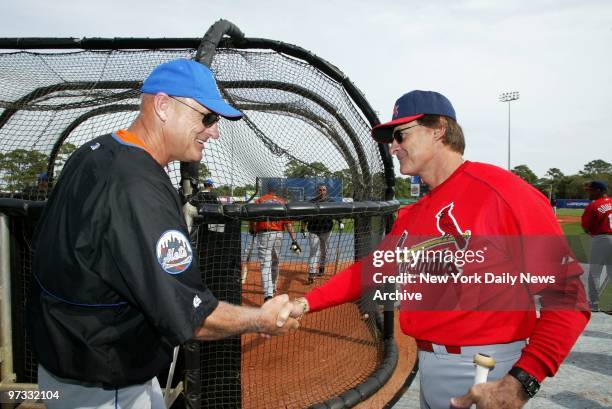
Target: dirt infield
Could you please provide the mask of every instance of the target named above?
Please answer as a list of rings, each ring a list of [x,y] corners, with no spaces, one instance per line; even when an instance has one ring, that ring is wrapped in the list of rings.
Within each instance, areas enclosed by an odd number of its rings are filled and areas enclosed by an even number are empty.
[[[301,322],[301,328],[293,334],[266,340],[253,335],[242,336],[242,361],[241,366],[242,408],[301,408],[329,399],[363,382],[376,368],[382,358],[382,344],[378,342],[380,335],[372,319],[363,319],[356,304],[351,303],[304,316]],[[305,263],[288,263],[281,266],[277,287],[279,293],[288,293],[292,298],[300,296],[332,276],[334,264],[327,265],[327,274],[311,286],[306,285],[307,267]],[[381,408],[403,384],[414,363],[415,354],[408,338],[401,340],[406,346],[392,382],[381,390],[381,395],[361,404],[360,408]],[[263,300],[258,262],[248,263],[249,271],[248,278],[243,287],[243,305],[260,305]],[[338,270],[349,264],[345,262]]]
[[[560,215],[562,216],[557,216],[557,219],[560,224],[579,223],[581,222],[581,216],[569,215]]]

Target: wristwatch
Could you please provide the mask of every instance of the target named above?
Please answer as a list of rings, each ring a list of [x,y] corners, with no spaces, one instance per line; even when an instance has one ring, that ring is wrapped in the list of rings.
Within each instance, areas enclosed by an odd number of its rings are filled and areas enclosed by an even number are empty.
[[[540,388],[540,383],[535,378],[525,371],[518,367],[514,367],[509,371],[509,375],[510,375],[519,381],[527,395],[532,398],[536,395]]]

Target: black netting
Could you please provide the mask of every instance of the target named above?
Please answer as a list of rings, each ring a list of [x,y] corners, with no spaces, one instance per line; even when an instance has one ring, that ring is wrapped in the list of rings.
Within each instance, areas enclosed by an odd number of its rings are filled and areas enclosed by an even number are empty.
[[[251,334],[210,342],[191,342],[183,346],[173,386],[182,380],[185,392],[175,407],[210,408],[265,408],[276,407],[301,408],[325,401],[356,387],[372,376],[384,360],[385,348],[380,316],[377,307],[359,301],[305,316],[301,322],[301,328],[295,333],[267,340]],[[318,211],[314,215],[312,209],[290,212],[282,219],[292,224],[301,252],[292,251],[288,232],[259,232],[254,236],[248,232],[252,221],[274,222],[281,219],[246,210],[247,205],[205,212],[197,218],[191,235],[201,268],[203,281],[220,300],[255,307],[264,304],[264,285],[268,284],[276,294],[286,293],[292,298],[298,297],[329,279],[375,247],[385,233],[385,217],[398,206],[392,202],[369,202],[367,208],[356,208],[357,204],[337,205],[333,212]],[[14,365],[18,382],[36,382],[36,362],[25,330],[24,319],[29,284],[31,280],[32,236],[40,208],[25,215],[11,217],[11,224]],[[308,222],[323,217],[333,219],[333,227],[329,233],[316,235],[303,228]],[[321,258],[320,236],[326,236],[326,258]],[[314,283],[307,281],[312,272]],[[167,374],[159,374],[163,381]],[[270,275],[262,274],[266,268]],[[256,209],[265,214],[265,209]]]
[[[336,200],[357,207],[346,214],[329,213],[335,224],[327,239],[326,262],[315,265],[315,284],[308,284],[310,238],[301,236],[301,225],[310,219],[326,215],[291,214],[286,217],[296,228],[302,250],[299,256],[289,251],[288,233],[281,234],[276,292],[296,297],[333,276],[377,243],[384,233],[389,210],[357,208],[367,200],[384,200],[386,187],[380,147],[370,138],[370,125],[343,83],[307,62],[288,53],[255,47],[250,49],[242,43],[241,48],[218,48],[211,65],[223,97],[246,115],[242,121],[219,121],[220,139],[208,142],[199,170],[199,179],[212,178],[221,203],[247,201],[261,194],[262,180],[297,178],[314,183],[334,180],[340,187]],[[196,49],[98,50],[61,52],[0,52],[0,196],[45,201],[60,175],[64,163],[76,148],[102,134],[128,127],[137,115],[140,100],[139,85],[155,66],[170,59],[195,57]],[[341,306],[305,317],[297,333],[268,341],[249,335],[213,342],[184,345],[176,378],[185,382],[186,393],[182,401],[193,407],[302,407],[327,400],[361,384],[378,369],[386,353],[381,334],[380,316],[365,314],[366,308],[359,303]],[[251,212],[247,216],[234,210],[219,215],[203,212],[191,236],[198,251],[203,279],[219,299],[254,307],[263,304],[262,262],[265,257],[258,250],[260,238],[253,240],[247,231],[250,220],[271,217]],[[14,364],[18,382],[36,382],[36,363],[25,334],[23,315],[31,273],[31,236],[36,219],[33,215],[14,218],[11,225],[13,294]],[[166,169],[177,190],[181,179],[179,162],[170,163]]]
[[[228,195],[250,189],[259,177],[282,177],[292,171],[291,165],[303,166],[299,175],[342,178],[344,188],[343,196],[359,200],[381,199],[384,191],[383,166],[378,147],[369,136],[369,126],[340,84],[305,62],[278,52],[253,50],[218,49],[212,65],[224,97],[246,114],[244,120],[235,122],[221,120],[220,126],[221,139],[207,144],[199,175],[213,178],[220,190]],[[192,58],[195,50],[116,51],[84,51],[69,53],[41,53],[21,52],[0,54],[0,71],[2,75],[0,100],[0,192],[35,199],[43,198],[47,187],[37,188],[37,175],[48,170],[52,181],[57,178],[66,159],[74,148],[101,134],[127,127],[136,116],[139,103],[138,87],[150,71],[159,63],[181,57]],[[177,187],[180,179],[178,163],[171,163],[167,170]]]

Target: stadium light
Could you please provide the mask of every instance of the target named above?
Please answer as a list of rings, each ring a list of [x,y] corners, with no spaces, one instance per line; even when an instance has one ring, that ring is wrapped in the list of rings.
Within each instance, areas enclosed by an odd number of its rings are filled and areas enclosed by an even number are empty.
[[[509,171],[511,170],[511,118],[510,109],[511,101],[519,100],[519,93],[518,91],[506,92],[499,95],[499,102],[508,102],[508,162],[507,166]]]

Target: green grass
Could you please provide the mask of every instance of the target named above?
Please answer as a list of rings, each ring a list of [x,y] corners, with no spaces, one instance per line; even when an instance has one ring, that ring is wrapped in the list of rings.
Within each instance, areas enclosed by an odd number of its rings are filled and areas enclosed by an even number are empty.
[[[562,224],[561,226],[567,238],[569,244],[573,251],[575,256],[579,261],[584,263],[588,262],[588,258],[590,253],[591,239],[582,229],[579,223],[569,223],[567,224]]]
[[[562,229],[567,238],[569,244],[578,260],[584,263],[588,262],[588,258],[590,253],[591,239],[583,230],[579,221],[572,223],[565,223],[561,224]],[[558,216],[582,216],[584,209],[557,209],[556,214]]]
[[[556,213],[558,217],[559,216],[582,216],[584,209],[568,209],[562,208],[564,209],[557,209]]]

